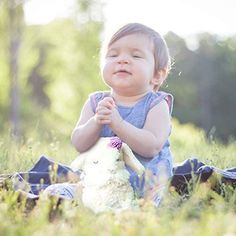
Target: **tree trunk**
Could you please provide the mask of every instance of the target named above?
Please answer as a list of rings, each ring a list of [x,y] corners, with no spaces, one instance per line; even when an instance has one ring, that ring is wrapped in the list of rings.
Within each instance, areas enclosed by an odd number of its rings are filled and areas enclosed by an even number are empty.
[[[21,42],[21,38],[23,26],[23,11],[22,4],[17,4],[15,0],[8,0],[9,32],[9,65],[10,87],[10,116],[11,132],[15,137],[19,137],[20,133],[20,102],[19,81],[19,71],[18,67],[19,63],[19,53]]]

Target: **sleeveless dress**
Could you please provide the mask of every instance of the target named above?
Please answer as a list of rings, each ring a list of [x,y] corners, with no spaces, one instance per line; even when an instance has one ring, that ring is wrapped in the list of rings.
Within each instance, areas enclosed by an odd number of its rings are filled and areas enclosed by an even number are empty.
[[[134,152],[134,154],[138,160],[142,163],[146,170],[145,172],[150,174],[146,174],[140,179],[134,171],[127,166],[126,167],[130,174],[130,182],[138,197],[144,197],[145,193],[147,189],[152,189],[155,185],[160,184],[160,180],[167,179],[173,175],[172,170],[173,166],[172,162],[172,155],[170,149],[170,144],[168,139],[162,149],[157,155],[152,158],[145,158]],[[126,121],[138,128],[143,128],[148,113],[153,107],[165,99],[169,107],[169,112],[171,116],[173,105],[173,97],[171,94],[160,91],[156,92],[150,92],[148,93],[132,107],[123,106],[116,104],[120,115]],[[95,113],[98,102],[102,100],[104,97],[111,96],[109,91],[97,91],[99,92],[92,93],[89,97],[91,106],[94,112]],[[111,137],[117,135],[106,125],[104,125],[101,132],[100,137]],[[159,204],[160,196],[157,194],[153,199],[156,204]]]

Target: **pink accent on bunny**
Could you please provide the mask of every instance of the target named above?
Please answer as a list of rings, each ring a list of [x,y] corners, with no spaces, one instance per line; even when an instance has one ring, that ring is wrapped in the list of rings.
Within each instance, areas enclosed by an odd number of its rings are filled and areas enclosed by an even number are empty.
[[[115,136],[116,137],[111,137],[110,141],[111,142],[107,145],[113,148],[117,148],[120,152],[120,150],[122,146],[122,141],[119,139],[121,138],[119,138]]]

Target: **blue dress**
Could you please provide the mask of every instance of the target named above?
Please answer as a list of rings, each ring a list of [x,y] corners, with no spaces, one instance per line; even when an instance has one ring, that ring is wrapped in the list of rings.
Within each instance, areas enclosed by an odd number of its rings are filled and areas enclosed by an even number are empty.
[[[147,180],[147,175],[140,180],[135,172],[128,167],[127,168],[130,173],[130,182],[135,191],[139,197],[143,197],[147,188],[151,188],[155,186],[159,179],[164,177],[167,178],[171,177],[173,175],[172,171],[173,167],[172,160],[172,155],[170,149],[170,144],[168,139],[162,149],[157,155],[150,159],[145,158],[138,154],[134,152],[134,154],[138,160],[142,163],[145,168],[147,173],[151,173],[152,177]],[[150,92],[148,93],[132,107],[122,106],[117,104],[117,108],[122,118],[126,121],[138,128],[143,128],[148,113],[152,108],[163,100],[164,100],[168,103],[170,115],[171,115],[173,106],[173,97],[171,94],[160,91],[156,92]],[[95,113],[98,102],[102,100],[104,97],[111,96],[109,91],[101,91],[93,93],[89,96],[91,106],[94,112]],[[106,125],[104,125],[101,132],[100,137],[111,137],[117,135]]]

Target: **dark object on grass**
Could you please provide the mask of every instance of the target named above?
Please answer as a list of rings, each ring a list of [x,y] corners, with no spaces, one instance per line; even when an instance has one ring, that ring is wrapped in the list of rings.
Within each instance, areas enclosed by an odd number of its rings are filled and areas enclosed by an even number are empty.
[[[207,165],[201,162],[196,158],[192,158],[188,159],[174,167],[173,172],[173,177],[171,178],[170,185],[174,187],[176,191],[180,194],[185,194],[189,192],[189,188],[191,184],[198,182],[199,183],[208,182],[211,184],[211,188],[219,193],[221,191],[218,185],[227,184],[235,188],[236,186],[236,167],[228,169],[223,170],[213,166]]]
[[[20,172],[12,174],[0,175],[0,186],[7,187],[6,180],[10,180],[15,190],[19,189],[29,193],[27,197],[34,199],[38,199],[39,192],[43,190],[50,185],[56,183],[66,182],[71,180],[71,176],[77,176],[79,180],[79,173],[75,173],[66,165],[61,164],[55,162],[44,156],[42,156],[33,167],[32,169],[27,172]],[[170,186],[174,187],[176,191],[180,194],[185,194],[189,192],[189,184],[197,182],[204,182],[209,181],[210,177],[214,177],[215,181],[214,190],[218,189],[215,185],[225,183],[231,185],[234,189],[236,186],[236,167],[229,169],[223,170],[213,166],[206,165],[198,160],[197,158],[192,158],[184,161],[173,168],[173,175],[170,181]]]

